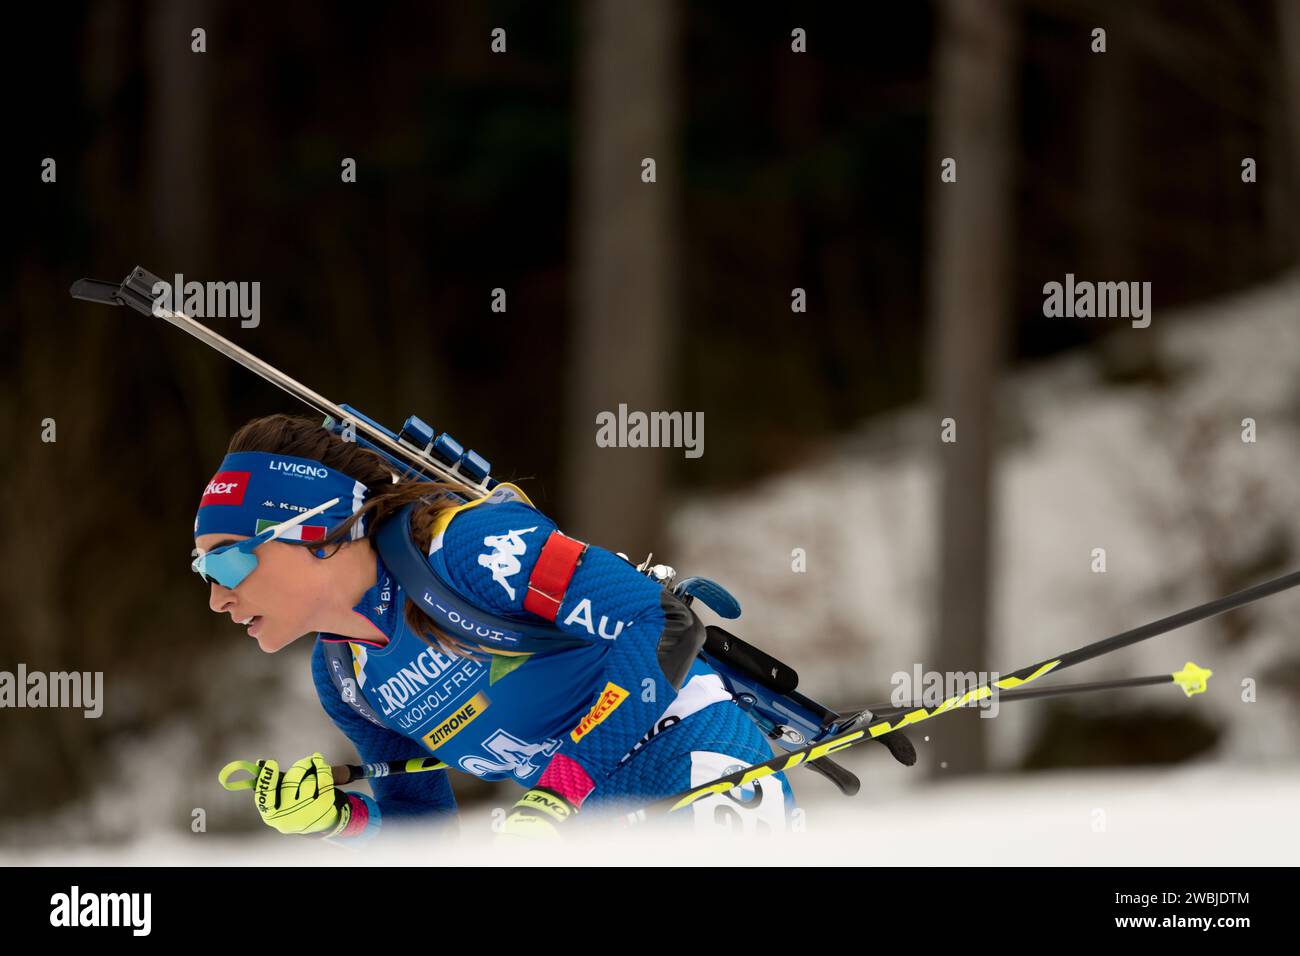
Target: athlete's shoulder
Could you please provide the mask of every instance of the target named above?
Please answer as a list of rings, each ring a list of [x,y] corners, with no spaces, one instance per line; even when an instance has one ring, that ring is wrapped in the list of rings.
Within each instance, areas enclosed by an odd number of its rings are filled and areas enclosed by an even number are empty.
[[[430,555],[443,548],[446,535],[454,524],[458,532],[465,527],[503,520],[511,520],[529,512],[541,514],[523,491],[514,484],[504,482],[497,485],[489,495],[448,507],[439,512],[432,525]],[[480,521],[466,521],[472,515]]]
[[[555,523],[540,511],[516,485],[502,482],[490,495],[444,511],[435,522],[432,530],[431,555],[441,547],[447,548],[447,557],[464,557],[463,551],[493,550],[493,542],[488,540],[504,537],[530,535],[540,532],[542,541],[555,529]]]
[[[556,526],[554,522],[539,510],[513,485],[500,495],[501,485],[493,495],[454,509],[454,513],[440,515],[440,522],[434,525],[430,556],[435,565],[442,564],[452,581],[486,609],[520,611],[529,575],[541,549]]]

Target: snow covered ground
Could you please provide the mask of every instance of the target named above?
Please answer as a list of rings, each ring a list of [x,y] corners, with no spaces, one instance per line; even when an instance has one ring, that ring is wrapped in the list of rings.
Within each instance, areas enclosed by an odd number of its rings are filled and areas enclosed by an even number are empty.
[[[571,832],[560,844],[518,849],[493,844],[486,813],[466,812],[459,839],[416,833],[390,846],[357,851],[272,834],[234,839],[214,834],[172,835],[158,833],[120,848],[43,850],[29,854],[0,853],[0,864],[246,866],[264,864],[459,866],[551,863],[563,865],[652,866],[722,863],[732,866],[825,865],[1031,865],[1107,867],[1123,866],[1296,865],[1300,860],[1300,829],[1295,822],[1300,800],[1300,771],[1246,772],[1215,766],[1166,771],[1069,773],[991,777],[885,797],[824,798],[806,805],[804,831],[779,835],[706,835],[649,829],[577,836]]]
[[[970,662],[971,669],[1011,670],[1219,595],[1208,569],[1253,560],[1280,541],[1291,550],[1284,569],[1300,568],[1300,275],[1197,311],[1186,322],[1120,334],[1159,336],[1159,351],[1181,374],[1165,387],[1104,385],[1088,355],[1069,355],[1008,378],[1002,398],[1009,435],[997,471],[992,641],[988,661]],[[729,841],[728,861],[1118,865],[1133,864],[1294,864],[1300,861],[1300,721],[1295,700],[1261,677],[1282,660],[1300,661],[1300,593],[1286,593],[1254,606],[1250,639],[1228,646],[1208,621],[1071,670],[1068,681],[1169,672],[1191,659],[1214,670],[1209,693],[1188,699],[1167,686],[1087,698],[1096,714],[1136,701],[1173,712],[1193,707],[1225,731],[1215,751],[1187,766],[1109,772],[995,773],[979,780],[934,783],[917,768],[898,767],[877,744],[853,748],[841,760],[864,779],[863,793],[850,800],[806,770],[791,778],[806,813],[806,830],[778,840]],[[870,422],[825,457],[737,493],[687,500],[672,520],[673,545],[656,556],[681,572],[717,578],[739,597],[745,614],[726,627],[796,666],[804,693],[835,707],[888,698],[890,675],[924,663],[935,610],[933,446],[938,424],[913,409]],[[219,765],[235,757],[292,760],[318,749],[330,757],[353,759],[352,750],[321,711],[311,686],[305,645],[268,658],[234,642],[201,665],[230,679],[210,681],[216,695],[277,673],[284,689],[260,729],[220,731],[220,758],[195,746],[212,728],[177,722],[104,755],[105,785],[90,799],[33,824],[0,832],[0,863],[179,863],[227,866],[305,856],[352,863],[508,862],[510,854],[487,841],[489,806],[466,805],[460,842],[409,840],[397,848],[359,854],[264,834],[226,838],[232,818],[247,822],[247,795],[223,793],[214,782]],[[667,864],[715,860],[700,838],[657,833],[568,842],[546,852],[547,861]],[[1033,701],[1005,707],[987,726],[995,768],[1012,768],[1024,753],[1045,710]],[[199,806],[209,814],[208,833],[190,834],[190,813]],[[1241,442],[1241,420],[1255,418],[1259,441]],[[1107,572],[1091,572],[1092,550],[1106,548]],[[793,548],[806,549],[807,573],[791,571]],[[212,701],[206,714],[231,714],[230,701]],[[924,763],[927,741],[919,727],[911,733]],[[90,847],[109,833],[120,837],[112,846]],[[1242,699],[1247,681],[1255,682],[1255,701]],[[140,773],[150,759],[168,773]]]
[[[1120,330],[1123,336],[1158,335],[1158,350],[1181,375],[1166,387],[1104,385],[1090,355],[1072,353],[1006,379],[1000,404],[1008,433],[996,471],[990,659],[968,662],[969,669],[1008,672],[1223,594],[1207,569],[1249,563],[1282,544],[1291,554],[1269,577],[1300,566],[1300,275],[1295,274],[1265,288],[1196,309],[1175,325]],[[925,662],[937,609],[934,569],[936,481],[932,466],[939,425],[928,412],[909,410],[870,422],[822,461],[785,473],[737,494],[693,499],[673,518],[674,547],[660,557],[682,573],[715,577],[735,593],[745,612],[734,624],[700,614],[787,661],[801,673],[800,690],[834,707],[889,698],[889,676]],[[1172,709],[1194,706],[1227,731],[1215,759],[1290,768],[1300,759],[1300,719],[1295,700],[1260,679],[1276,663],[1300,660],[1300,592],[1287,592],[1252,607],[1252,637],[1231,649],[1215,638],[1219,621],[1207,621],[1081,666],[1062,682],[1173,672],[1189,659],[1214,670],[1209,692],[1190,700],[1164,687],[1087,698],[1099,714],[1121,700]],[[1006,707],[988,730],[995,763],[1009,767],[1023,754],[1042,709],[1032,703]],[[1093,548],[1106,549],[1107,572],[1091,571]],[[1257,442],[1242,442],[1242,419],[1256,421]],[[794,548],[807,553],[807,572],[791,572]],[[1241,699],[1246,680],[1255,682],[1255,701]]]

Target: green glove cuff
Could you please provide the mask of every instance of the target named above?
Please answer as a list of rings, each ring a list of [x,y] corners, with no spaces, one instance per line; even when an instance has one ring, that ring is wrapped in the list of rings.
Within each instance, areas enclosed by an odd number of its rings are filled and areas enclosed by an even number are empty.
[[[576,813],[576,809],[557,793],[546,788],[536,787],[526,792],[514,806],[511,812],[534,814],[546,817],[558,824],[564,822]]]

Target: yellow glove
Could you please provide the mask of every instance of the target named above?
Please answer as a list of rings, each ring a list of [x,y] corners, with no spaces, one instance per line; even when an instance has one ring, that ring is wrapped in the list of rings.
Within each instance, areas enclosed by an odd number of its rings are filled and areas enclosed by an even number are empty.
[[[505,820],[502,829],[498,834],[497,843],[516,843],[521,839],[530,840],[558,840],[560,834],[557,826],[576,813],[575,808],[559,795],[550,790],[542,788],[533,788],[526,792],[512,808]]]
[[[351,808],[345,792],[335,787],[332,771],[320,752],[296,761],[283,775],[274,759],[258,761],[258,771],[254,788],[256,806],[264,822],[282,833],[293,834],[319,833],[330,837],[343,830],[350,820]]]

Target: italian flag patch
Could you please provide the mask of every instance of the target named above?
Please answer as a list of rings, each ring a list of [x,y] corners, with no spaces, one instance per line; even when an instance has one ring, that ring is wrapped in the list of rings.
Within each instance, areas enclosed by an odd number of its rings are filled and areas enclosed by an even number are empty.
[[[284,539],[291,540],[309,541],[322,540],[325,536],[327,529],[323,526],[299,525],[289,529],[280,536]],[[258,534],[282,522],[264,518],[257,520],[255,534]]]

